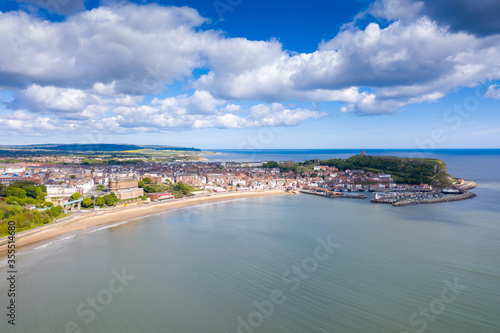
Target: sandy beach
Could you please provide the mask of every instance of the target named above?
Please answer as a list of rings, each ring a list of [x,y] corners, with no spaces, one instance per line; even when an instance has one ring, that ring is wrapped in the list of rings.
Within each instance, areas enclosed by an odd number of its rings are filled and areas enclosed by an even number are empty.
[[[16,235],[16,248],[18,249],[25,246],[40,242],[69,233],[88,228],[113,223],[121,222],[165,211],[209,202],[222,201],[253,197],[277,195],[284,195],[289,194],[282,190],[270,190],[266,191],[233,193],[215,194],[201,197],[172,200],[165,202],[136,205],[108,210],[87,212],[79,214],[59,222],[53,223],[26,231]],[[6,255],[7,247],[7,238],[5,237],[0,240],[0,256]]]

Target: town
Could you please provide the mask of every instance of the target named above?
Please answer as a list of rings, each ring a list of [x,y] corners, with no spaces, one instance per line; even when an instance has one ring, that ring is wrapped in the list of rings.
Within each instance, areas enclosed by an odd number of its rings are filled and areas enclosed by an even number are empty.
[[[21,162],[9,164],[0,168],[0,182],[4,187],[20,181],[26,181],[45,186],[46,190],[44,201],[73,208],[67,204],[77,200],[78,208],[96,208],[120,203],[145,202],[168,200],[186,196],[203,195],[231,192],[277,190],[276,189],[335,197],[347,196],[367,198],[354,192],[377,192],[373,202],[381,202],[392,203],[410,198],[433,198],[462,193],[460,189],[434,189],[432,185],[424,184],[406,184],[396,183],[390,174],[347,169],[342,171],[335,167],[320,164],[318,160],[310,162],[308,166],[294,171],[291,167],[296,164],[292,161],[270,162],[211,162],[205,161],[154,162],[135,165],[87,165],[77,164],[65,165]],[[33,203],[25,206],[29,209],[44,208],[39,204]],[[111,195],[114,200],[108,200]]]

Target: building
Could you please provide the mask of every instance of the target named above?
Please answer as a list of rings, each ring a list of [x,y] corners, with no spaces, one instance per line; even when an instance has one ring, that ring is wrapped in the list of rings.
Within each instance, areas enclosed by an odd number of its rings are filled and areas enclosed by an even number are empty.
[[[174,196],[170,193],[148,193],[147,196],[149,197],[151,201],[157,201],[170,199],[174,199]]]
[[[144,195],[143,189],[138,187],[138,180],[133,178],[114,178],[109,180],[109,191],[115,193],[118,199],[122,200],[134,198],[139,197]]]
[[[117,192],[120,190],[133,188],[137,188],[138,187],[138,183],[137,179],[131,178],[111,178],[109,182],[109,191],[112,192]]]
[[[83,191],[80,193],[77,187],[78,186],[73,186],[53,185],[46,185],[47,192],[47,196],[50,197],[65,197],[70,196],[73,194],[77,192],[83,195]]]
[[[116,192],[115,193],[118,199],[123,200],[127,199],[136,198],[144,195],[143,189],[141,188],[136,187],[136,188],[123,189]]]
[[[20,176],[16,174],[12,175],[1,175],[0,178],[0,183],[7,186],[13,184],[14,182],[21,181],[30,181],[34,182],[38,184],[42,184],[42,179],[38,176],[29,176],[23,175],[25,176]]]

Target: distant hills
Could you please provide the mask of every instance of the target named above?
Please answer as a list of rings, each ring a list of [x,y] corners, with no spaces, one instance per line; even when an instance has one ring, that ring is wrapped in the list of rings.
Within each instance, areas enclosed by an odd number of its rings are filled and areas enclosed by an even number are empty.
[[[7,151],[27,152],[40,151],[49,151],[53,153],[88,153],[111,152],[119,152],[141,150],[145,149],[156,150],[186,151],[199,152],[201,149],[190,147],[184,147],[160,145],[145,145],[123,144],[47,144],[25,145],[6,145],[0,146],[0,150]]]

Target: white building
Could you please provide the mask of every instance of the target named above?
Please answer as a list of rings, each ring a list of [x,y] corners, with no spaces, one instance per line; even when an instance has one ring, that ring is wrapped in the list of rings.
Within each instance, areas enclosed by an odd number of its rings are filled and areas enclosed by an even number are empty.
[[[70,196],[76,192],[79,192],[77,186],[72,186],[52,185],[46,185],[47,191],[47,196],[50,197],[63,197]]]

